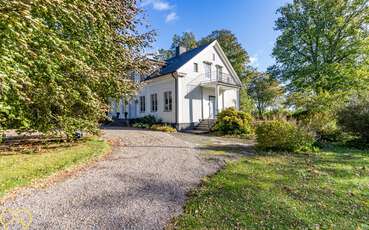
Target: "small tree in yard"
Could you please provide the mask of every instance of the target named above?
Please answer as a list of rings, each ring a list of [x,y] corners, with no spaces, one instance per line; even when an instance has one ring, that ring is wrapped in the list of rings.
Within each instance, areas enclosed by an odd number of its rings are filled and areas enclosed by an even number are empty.
[[[143,50],[152,39],[153,32],[140,34],[136,27],[141,24],[139,16],[140,12],[134,0],[93,0],[59,1],[55,0],[31,1],[0,0],[0,45],[0,129],[14,128],[20,131],[34,131],[45,132],[61,131],[70,136],[77,130],[93,131],[97,129],[98,121],[104,118],[110,98],[131,94],[136,87],[130,80],[129,72],[143,72],[148,69],[149,65],[143,56]]]
[[[253,100],[254,100],[259,118],[262,119],[265,112],[267,108],[276,104],[278,97],[283,96],[283,91],[278,82],[270,77],[270,75],[266,74],[258,74],[252,78],[249,84],[248,89],[248,93]]]

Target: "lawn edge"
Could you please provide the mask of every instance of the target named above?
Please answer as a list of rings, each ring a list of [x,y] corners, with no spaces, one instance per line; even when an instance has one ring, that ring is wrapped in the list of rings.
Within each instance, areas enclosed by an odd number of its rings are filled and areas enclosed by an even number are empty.
[[[182,205],[180,212],[170,218],[170,219],[165,225],[163,229],[166,230],[173,230],[178,229],[176,226],[175,222],[177,218],[181,216],[184,212],[189,200],[194,196],[197,191],[203,187],[208,180],[218,175],[221,171],[225,170],[228,165],[233,163],[236,161],[223,161],[223,162],[215,172],[205,176],[201,178],[200,183],[195,187],[191,189],[185,193],[185,198],[184,205]],[[236,160],[237,161],[241,159]]]
[[[108,144],[106,151],[100,155],[87,160],[83,162],[80,162],[76,164],[54,173],[50,175],[43,178],[36,179],[27,185],[16,187],[10,191],[0,198],[0,205],[1,205],[10,200],[15,199],[17,195],[29,189],[41,189],[49,187],[57,183],[59,183],[71,178],[76,177],[87,170],[92,168],[99,162],[107,159],[111,154],[113,150],[114,142],[113,140],[108,140],[100,139]]]

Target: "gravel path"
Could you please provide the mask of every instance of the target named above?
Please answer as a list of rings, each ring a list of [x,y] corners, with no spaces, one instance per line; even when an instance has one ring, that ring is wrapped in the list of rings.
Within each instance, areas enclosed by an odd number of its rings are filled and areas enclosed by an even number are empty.
[[[108,159],[99,162],[92,168],[62,182],[53,185],[45,189],[28,189],[18,194],[14,200],[7,201],[3,206],[9,208],[25,208],[31,210],[33,218],[31,229],[162,229],[173,216],[180,214],[185,200],[185,194],[200,183],[201,178],[209,174],[215,173],[220,167],[220,163],[203,159],[199,154],[199,150],[194,149],[193,145],[172,135],[160,132],[137,130],[105,130],[105,136],[110,139],[118,139],[118,144],[114,149],[112,154]]]

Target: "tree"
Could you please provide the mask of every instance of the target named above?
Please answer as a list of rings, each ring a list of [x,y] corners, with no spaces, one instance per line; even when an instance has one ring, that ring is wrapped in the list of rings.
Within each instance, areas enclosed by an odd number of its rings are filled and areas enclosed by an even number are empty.
[[[135,0],[94,0],[58,1],[54,0],[32,1],[0,0],[0,66],[0,129],[14,128],[20,131],[30,131],[49,132],[62,131],[70,136],[77,130],[93,131],[97,129],[99,120],[104,119],[108,106],[109,98],[115,98],[119,96],[132,93],[136,86],[130,80],[129,74],[133,72],[144,72],[149,66],[143,55],[143,50],[152,41],[153,33],[139,33],[137,27],[140,23],[139,15],[141,11],[137,8]]]
[[[197,44],[197,41],[194,34],[191,32],[185,32],[181,35],[179,35],[175,34],[172,39],[172,43],[170,49],[173,54],[175,53],[176,47],[180,46],[184,47],[188,50],[195,48],[196,48]]]
[[[244,77],[240,79],[243,85],[240,90],[240,110],[246,112],[253,112],[255,109],[255,104],[253,100],[248,93],[248,89],[251,79],[255,78],[259,73],[256,68],[249,66],[248,66],[245,71],[245,75]]]
[[[279,96],[283,95],[283,91],[279,83],[268,74],[260,73],[252,78],[248,87],[248,92],[251,98],[254,100],[259,118],[262,119],[265,112],[268,107],[274,106]]]
[[[221,30],[216,30],[211,33],[207,36],[203,38],[198,42],[200,45],[207,44],[217,39],[219,43],[236,72],[242,79],[245,75],[246,67],[249,62],[249,56],[246,50],[242,47],[237,38],[232,32],[228,30],[223,29]]]
[[[277,64],[272,68],[274,73],[281,80],[288,84],[288,89],[293,92],[311,91],[317,93],[321,91],[329,91],[346,90],[354,88],[358,88],[369,85],[368,81],[369,77],[369,7],[368,0],[326,0],[322,1],[318,0],[294,0],[293,2],[281,7],[278,11],[281,15],[276,22],[276,29],[282,33],[278,38],[272,54],[276,58]]]
[[[172,57],[173,55],[172,51],[171,50],[167,50],[162,48],[158,50],[156,56],[155,54],[154,59],[162,61],[166,60]]]

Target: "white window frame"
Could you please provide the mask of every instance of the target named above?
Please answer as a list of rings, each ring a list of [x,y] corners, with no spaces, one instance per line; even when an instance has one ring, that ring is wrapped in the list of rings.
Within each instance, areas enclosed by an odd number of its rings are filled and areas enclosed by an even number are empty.
[[[194,72],[199,72],[198,63],[194,63]]]
[[[164,112],[170,112],[172,111],[173,101],[172,95],[172,91],[168,91],[164,92]]]
[[[158,106],[157,93],[153,93],[155,94],[151,94],[150,99],[151,97],[151,112],[157,112],[158,108]]]

